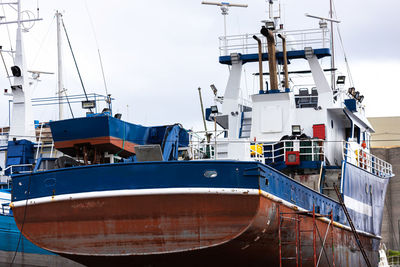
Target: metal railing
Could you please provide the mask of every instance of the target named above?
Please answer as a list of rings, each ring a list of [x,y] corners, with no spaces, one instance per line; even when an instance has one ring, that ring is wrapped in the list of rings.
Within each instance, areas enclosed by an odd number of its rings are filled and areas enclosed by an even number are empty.
[[[40,148],[41,146],[43,150],[43,146],[42,137],[43,127],[45,123],[41,122],[39,128],[40,126],[40,131],[37,145],[36,158],[37,160],[39,157]]]
[[[190,146],[191,159],[216,159],[217,145],[221,143],[221,139],[218,140],[218,136],[219,137],[227,132],[226,130],[219,130],[215,131],[209,130],[211,131],[203,131],[191,132],[189,133],[190,141],[189,148]]]
[[[324,140],[318,139],[306,139],[302,140],[286,140],[273,143],[268,143],[258,142],[254,144],[257,145],[263,149],[262,153],[267,161],[273,163],[282,162],[286,162],[286,152],[298,151],[301,158],[306,161],[324,161]]]
[[[5,173],[9,170],[10,170],[10,174],[19,173],[29,173],[33,171],[33,164],[18,164],[16,165],[11,165],[2,170],[4,171],[3,172],[2,175],[5,176],[7,175]],[[29,170],[20,170],[18,169],[14,171],[15,168],[25,168],[28,167],[31,169]]]
[[[254,160],[268,164],[271,163],[286,162],[286,152],[293,151],[299,151],[299,154],[302,161],[325,161],[324,145],[324,141],[319,139],[291,140],[287,140],[275,142],[252,141],[246,140],[230,140],[226,138],[217,138],[226,132],[224,131],[217,131],[216,134],[212,131],[207,132],[208,134],[212,133],[213,135],[208,142],[205,131],[201,132],[190,132],[190,144],[191,158],[195,160],[198,159],[225,159],[238,158],[238,154],[243,151],[243,155],[239,156],[241,160]],[[238,150],[233,154],[236,156],[229,155],[234,150]],[[228,146],[236,146],[230,148]]]
[[[387,258],[389,266],[392,267],[400,267],[400,256],[388,256]]]
[[[375,156],[364,149],[357,143],[351,142],[344,142],[343,147],[343,158],[344,160],[353,164],[369,172],[382,178],[389,178],[393,176],[393,170],[391,164]]]
[[[329,48],[330,43],[329,30],[325,28],[323,29],[318,28],[316,29],[311,29],[291,31],[279,31],[279,33],[283,33],[286,37],[287,50],[302,50],[306,47],[319,48]],[[255,35],[262,40],[262,45],[263,53],[266,53],[266,39],[261,34],[257,33],[256,34],[248,34],[224,36],[219,37],[219,45],[220,55],[228,55],[231,53],[240,53],[245,54],[254,53],[258,53],[258,44],[253,40],[253,35]],[[276,42],[277,51],[282,51],[282,42],[278,37]]]
[[[43,122],[38,126],[39,128],[39,136],[35,137],[38,139],[36,146],[35,144],[36,152],[35,162],[36,161],[37,161],[41,155],[42,157],[45,152],[46,152],[45,149],[48,148],[50,149],[50,157],[53,157],[54,149],[54,141],[52,137],[51,139],[51,143],[45,141],[46,137],[47,136],[43,136],[44,133],[43,132],[44,126],[48,123]]]
[[[0,130],[0,135],[4,135],[8,136],[9,134],[9,128],[7,128],[1,127]]]

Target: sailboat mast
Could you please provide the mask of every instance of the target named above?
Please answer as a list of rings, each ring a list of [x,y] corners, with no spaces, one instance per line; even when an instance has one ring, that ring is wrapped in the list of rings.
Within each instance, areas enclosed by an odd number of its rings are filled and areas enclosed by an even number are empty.
[[[63,89],[63,84],[62,55],[62,47],[61,26],[61,19],[62,15],[60,12],[56,11],[57,27],[57,44],[58,64],[58,85],[57,90],[58,88],[59,108],[59,120],[63,120],[63,112],[62,95],[64,88]]]
[[[334,35],[333,16],[333,0],[330,0],[330,16],[331,22],[330,20],[331,36],[331,70],[332,68],[331,77],[331,87],[333,91],[335,88],[335,58],[334,39]]]

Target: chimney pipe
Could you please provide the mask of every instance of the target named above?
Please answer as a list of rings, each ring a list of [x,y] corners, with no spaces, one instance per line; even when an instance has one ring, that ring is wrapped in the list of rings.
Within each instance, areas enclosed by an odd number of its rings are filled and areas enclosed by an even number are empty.
[[[260,82],[259,94],[264,93],[263,86],[263,75],[262,58],[262,43],[260,39],[255,35],[253,35],[253,37],[258,43],[258,51],[259,69],[259,84]]]
[[[278,37],[282,39],[283,54],[284,70],[284,84],[285,90],[288,89],[289,89],[288,72],[287,59],[286,40],[286,37],[284,35],[280,34],[278,34]]]
[[[269,71],[270,73],[270,84],[271,90],[278,90],[278,83],[276,65],[275,39],[272,31],[267,29],[265,26],[262,26],[261,33],[263,35],[267,38],[268,50]]]

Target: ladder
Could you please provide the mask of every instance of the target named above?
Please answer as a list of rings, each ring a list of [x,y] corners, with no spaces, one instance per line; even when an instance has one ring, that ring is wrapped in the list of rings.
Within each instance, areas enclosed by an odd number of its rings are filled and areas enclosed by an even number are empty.
[[[318,267],[322,253],[324,249],[326,239],[330,226],[331,228],[330,233],[331,231],[332,260],[333,266],[335,266],[334,245],[333,222],[333,213],[326,215],[317,214],[315,211],[315,204],[312,211],[286,212],[281,212],[278,205],[278,211],[279,219],[278,223],[279,255],[279,266],[282,267],[283,265],[283,261],[295,261],[297,267],[302,266],[304,261],[312,261],[314,267]],[[317,250],[316,245],[317,237],[317,233],[319,234],[316,222],[317,217],[329,217],[330,221],[325,236],[324,240],[321,240],[322,246],[319,257],[317,259]],[[293,222],[294,224],[295,238],[294,242],[293,240],[283,241],[282,238],[282,230],[287,229],[293,229]],[[291,255],[285,256],[282,249],[284,245],[295,245],[295,255]],[[313,253],[312,257],[303,258],[302,247],[306,246],[313,246]],[[301,223],[302,219],[312,216],[312,228],[307,229],[303,229]],[[309,233],[312,232],[312,243],[306,244],[302,243],[302,233]],[[284,220],[292,222],[289,226],[284,226]]]
[[[341,194],[335,183],[333,186],[337,195],[339,202],[345,214],[351,228],[353,234],[356,240],[356,242],[362,254],[367,266],[370,267],[371,267],[371,263],[370,263],[366,253],[364,249],[358,234],[355,228],[349,213],[348,212],[347,207],[346,207]]]
[[[278,205],[278,213],[279,217],[278,224],[279,254],[279,266],[282,267],[282,261],[285,260],[295,260],[296,262],[296,266],[299,266],[299,237],[298,233],[299,227],[299,219],[297,214],[293,213],[286,213],[280,212],[280,208]],[[295,241],[282,241],[282,229],[289,229],[293,227],[289,226],[286,227],[282,225],[284,220],[288,220],[293,223],[294,221],[296,237],[295,235]],[[282,245],[295,245],[295,256],[283,256],[282,253]],[[287,217],[291,214],[294,214],[295,216],[291,215],[293,216]]]
[[[239,134],[239,138],[250,138],[251,129],[252,123],[252,112],[250,111],[243,111],[242,114],[241,121],[241,125]]]

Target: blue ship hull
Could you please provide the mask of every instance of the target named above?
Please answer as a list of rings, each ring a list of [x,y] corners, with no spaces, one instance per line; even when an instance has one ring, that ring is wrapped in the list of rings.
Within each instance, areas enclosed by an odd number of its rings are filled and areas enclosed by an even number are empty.
[[[277,209],[296,211],[311,211],[314,206],[319,214],[332,214],[335,225],[335,245],[341,255],[334,256],[338,266],[348,266],[360,263],[362,259],[360,252],[352,250],[356,245],[344,214],[338,202],[309,188],[266,165],[256,162],[222,161],[173,161],[169,162],[126,163],[74,167],[14,176],[13,207],[17,223],[21,228],[26,200],[26,192],[29,192],[27,210],[31,211],[25,220],[24,233],[41,246],[80,262],[93,264],[100,259],[113,258],[113,262],[119,257],[139,260],[146,258],[151,262],[154,257],[163,259],[163,255],[173,262],[177,259],[173,255],[182,257],[192,255],[190,250],[204,258],[208,250],[213,251],[218,247],[224,248],[219,252],[235,253],[243,259],[262,251],[273,250],[271,254],[259,258],[259,263],[276,263],[277,231]],[[379,234],[374,232],[373,219],[364,214],[354,211],[352,216],[372,263],[377,261],[377,253],[380,239]],[[243,239],[256,238],[255,231],[276,233],[261,239],[260,245],[245,251],[238,249],[238,243],[243,244]],[[359,173],[366,175],[363,170],[346,163],[353,175]],[[319,220],[320,227],[326,228],[328,224],[325,220]],[[305,223],[311,226],[310,218]],[[220,225],[225,221],[229,221],[227,225]],[[343,179],[352,180],[352,176]],[[294,235],[288,231],[287,236]]]

